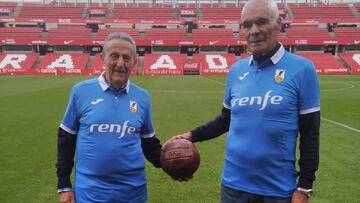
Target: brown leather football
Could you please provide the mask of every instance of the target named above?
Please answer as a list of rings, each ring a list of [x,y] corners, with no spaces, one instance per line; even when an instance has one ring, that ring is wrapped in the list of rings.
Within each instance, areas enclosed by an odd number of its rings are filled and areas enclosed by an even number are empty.
[[[184,179],[191,178],[198,168],[200,163],[200,156],[195,146],[192,142],[185,139],[174,139],[166,144],[161,151],[161,155],[160,160],[162,168],[167,174],[176,179]]]

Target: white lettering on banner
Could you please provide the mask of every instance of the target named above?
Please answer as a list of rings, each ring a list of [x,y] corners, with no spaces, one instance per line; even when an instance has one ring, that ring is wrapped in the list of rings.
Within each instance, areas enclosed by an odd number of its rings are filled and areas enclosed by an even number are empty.
[[[271,90],[270,90],[265,93],[264,97],[260,96],[246,97],[236,98],[232,101],[232,105],[230,106],[234,107],[235,105],[242,106],[246,106],[259,105],[261,106],[259,110],[261,111],[261,110],[265,109],[268,103],[275,105],[279,105],[283,98],[283,97],[277,95],[273,96],[272,96],[269,94],[273,91]]]
[[[359,66],[360,64],[360,54],[353,54],[352,58]]]
[[[155,64],[151,65],[150,69],[157,69],[161,68],[170,69],[175,69],[177,68],[173,61],[169,55],[161,55],[158,59]]]
[[[210,69],[226,69],[228,67],[226,58],[220,55],[206,55],[206,60]],[[218,62],[217,64],[215,61],[216,59]]]
[[[74,68],[73,61],[71,56],[67,54],[64,54],[62,55],[57,59],[49,65],[47,67],[48,69],[61,68],[65,68],[70,69]]]
[[[7,54],[4,58],[0,63],[0,69],[2,69],[6,67],[7,65],[11,65],[14,69],[21,69],[20,63],[26,60],[27,56],[24,54]]]
[[[124,134],[134,135],[136,130],[136,128],[128,125],[129,123],[129,121],[125,121],[122,125],[120,124],[94,124],[90,125],[89,132],[92,133],[96,132],[101,133],[115,133],[113,132],[120,134],[119,137],[120,138],[124,137],[126,135]]]

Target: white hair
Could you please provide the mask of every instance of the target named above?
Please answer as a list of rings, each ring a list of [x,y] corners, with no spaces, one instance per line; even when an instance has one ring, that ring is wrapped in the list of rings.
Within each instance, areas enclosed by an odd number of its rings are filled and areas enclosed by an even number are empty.
[[[264,6],[269,9],[267,10],[269,11],[272,18],[271,20],[276,21],[279,17],[279,13],[277,3],[273,0],[249,0],[245,5],[242,10],[242,14],[248,8],[246,7],[252,6],[250,5],[255,4],[257,6],[262,5],[260,6]]]

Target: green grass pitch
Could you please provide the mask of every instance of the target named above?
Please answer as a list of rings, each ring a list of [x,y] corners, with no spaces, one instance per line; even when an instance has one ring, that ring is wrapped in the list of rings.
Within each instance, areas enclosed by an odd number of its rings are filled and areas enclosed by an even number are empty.
[[[0,76],[0,203],[42,203],[57,202],[55,166],[56,156],[57,129],[64,113],[71,86],[88,77],[68,76]],[[321,94],[321,149],[320,168],[317,174],[312,202],[319,203],[358,202],[360,194],[359,186],[360,178],[360,75],[356,76],[320,76]],[[225,76],[211,76],[153,77],[135,76],[130,79],[150,92],[152,98],[153,116],[155,129],[162,142],[173,135],[187,131],[197,125],[207,121],[219,113],[221,109],[225,85]],[[220,178],[224,155],[224,146],[226,134],[216,139],[196,144],[201,156],[201,162],[200,167],[191,181],[183,183],[173,181],[161,170],[155,168],[148,163],[146,169],[148,180],[149,203],[219,203]]]

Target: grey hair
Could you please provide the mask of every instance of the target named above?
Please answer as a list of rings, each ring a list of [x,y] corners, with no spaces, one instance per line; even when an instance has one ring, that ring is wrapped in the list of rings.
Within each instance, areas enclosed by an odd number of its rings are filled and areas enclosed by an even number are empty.
[[[254,4],[260,4],[260,3],[266,7],[270,13],[271,16],[273,21],[275,21],[280,18],[278,17],[280,16],[279,13],[277,3],[273,0],[249,0],[245,5],[242,10],[242,13],[244,13],[244,10],[247,9],[248,6]]]
[[[133,53],[135,57],[136,55],[136,46],[135,42],[131,36],[127,33],[123,32],[113,32],[115,33],[110,33],[105,39],[103,48],[102,53],[103,54],[105,54],[106,47],[108,42],[115,39],[118,40],[122,40],[126,41],[130,43],[133,49]]]

